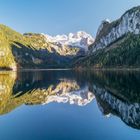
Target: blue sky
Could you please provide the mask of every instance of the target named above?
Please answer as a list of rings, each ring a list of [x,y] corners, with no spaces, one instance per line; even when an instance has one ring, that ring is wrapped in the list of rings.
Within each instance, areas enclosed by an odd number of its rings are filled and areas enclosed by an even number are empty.
[[[114,20],[118,18],[128,9],[134,6],[140,5],[140,0],[0,0],[0,23],[7,25],[21,33],[28,32],[33,32],[44,33],[52,35],[63,34],[67,34],[70,32],[75,32],[81,30],[85,31],[95,36],[98,27],[103,19],[110,18],[108,19]]]

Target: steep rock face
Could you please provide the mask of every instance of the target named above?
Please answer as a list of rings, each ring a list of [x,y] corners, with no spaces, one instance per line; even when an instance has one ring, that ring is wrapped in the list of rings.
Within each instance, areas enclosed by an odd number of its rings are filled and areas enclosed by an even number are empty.
[[[94,43],[89,48],[88,55],[85,56],[75,61],[74,66],[76,68],[80,69],[84,67],[85,68],[93,69],[96,68],[120,68],[138,68],[140,65],[140,15],[140,6],[131,9],[125,12],[121,17],[121,18],[111,23],[108,19],[103,21],[99,28],[97,32],[97,35]]]
[[[108,20],[103,21],[98,30],[97,34],[96,39],[92,47],[92,52],[96,52],[95,51],[106,47],[120,38],[127,34],[127,33],[140,34],[140,6],[136,7],[135,7],[129,10],[119,19],[113,22],[111,22]]]

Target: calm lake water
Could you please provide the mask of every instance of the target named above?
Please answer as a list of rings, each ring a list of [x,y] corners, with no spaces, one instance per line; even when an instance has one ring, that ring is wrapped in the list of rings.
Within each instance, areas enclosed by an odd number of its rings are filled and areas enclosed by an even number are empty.
[[[94,140],[140,140],[140,72],[98,72],[85,72],[63,71],[29,71],[27,72],[20,72],[16,73],[12,72],[1,72],[0,75],[0,138],[3,140]]]

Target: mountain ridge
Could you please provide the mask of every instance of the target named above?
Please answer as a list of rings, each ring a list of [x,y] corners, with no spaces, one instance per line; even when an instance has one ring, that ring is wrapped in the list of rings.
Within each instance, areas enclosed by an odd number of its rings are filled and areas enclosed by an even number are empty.
[[[94,41],[93,37],[85,32],[83,31],[79,31],[75,33],[69,33],[68,35],[62,34],[64,35],[49,36],[51,35],[44,34],[42,32],[42,36],[43,35],[46,37],[46,41],[52,43],[58,44],[71,46],[74,47],[79,47],[85,49],[86,51],[88,50],[88,46],[92,44]]]
[[[56,44],[47,41],[45,36],[41,34],[29,33],[21,34],[4,25],[0,25],[0,57],[1,59],[0,64],[0,68],[3,69],[12,69],[14,70],[24,68],[24,69],[29,68],[66,68],[70,67],[71,64],[74,59],[79,59],[77,58],[86,54],[86,50],[85,49],[80,47],[81,46],[71,46],[64,44]],[[86,38],[80,38],[79,42],[80,41],[81,41]]]
[[[1,69],[6,69],[6,68],[15,70],[19,68],[25,69],[36,68],[42,69],[51,68],[72,68],[81,69],[86,68],[90,69],[99,68],[99,69],[106,68],[138,68],[140,65],[140,20],[140,6],[132,8],[127,11],[118,19],[112,22],[107,19],[102,22],[97,31],[96,37],[95,39],[90,35],[83,31],[80,31],[76,33],[71,33],[67,35],[50,36],[46,34],[30,33],[21,34],[15,31],[4,25],[0,25],[0,59],[1,57],[0,66]]]
[[[140,48],[139,50],[140,42],[140,5],[136,7],[132,8],[127,11],[118,19],[112,22],[108,20],[104,20],[99,27],[97,33],[94,43],[90,47],[88,55],[81,59],[82,60],[77,60],[74,64],[76,68],[97,68],[135,68],[140,66],[140,58],[139,60],[140,54]]]

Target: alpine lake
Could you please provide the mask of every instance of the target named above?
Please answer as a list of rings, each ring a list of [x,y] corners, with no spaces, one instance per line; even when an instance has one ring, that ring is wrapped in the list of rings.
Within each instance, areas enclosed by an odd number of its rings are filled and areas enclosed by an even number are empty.
[[[140,138],[140,71],[84,71],[62,70],[46,70],[42,71],[38,70],[31,71],[9,72],[10,71],[0,72],[0,138],[3,140],[139,140]]]

